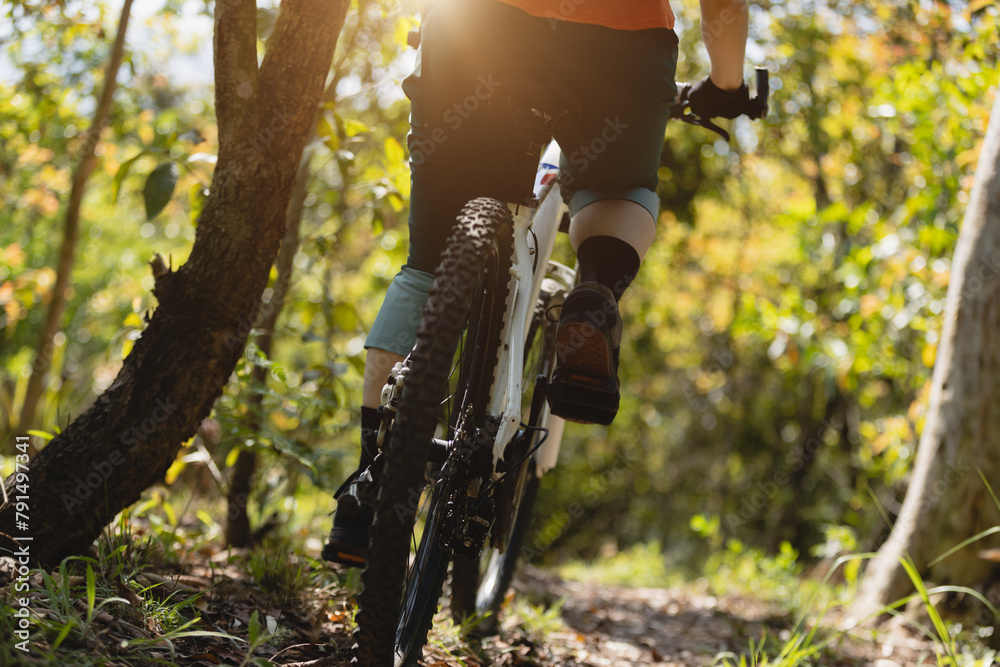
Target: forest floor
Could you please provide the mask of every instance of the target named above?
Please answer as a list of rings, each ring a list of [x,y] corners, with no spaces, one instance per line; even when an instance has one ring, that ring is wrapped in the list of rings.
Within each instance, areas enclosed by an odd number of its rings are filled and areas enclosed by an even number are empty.
[[[148,664],[209,665],[348,665],[355,593],[359,588],[357,571],[343,572],[279,548],[266,551],[188,552],[182,562],[130,561],[140,566],[129,572],[121,549],[91,553],[91,558],[66,562],[61,572],[32,574],[29,598],[35,620],[28,655],[6,648],[0,662],[7,664],[143,665]],[[802,631],[781,604],[751,595],[711,595],[702,582],[673,588],[627,587],[568,580],[550,571],[528,567],[519,575],[498,635],[470,646],[446,620],[433,633],[424,657],[427,667],[452,667],[482,665],[556,667],[655,665],[669,666],[740,665],[741,655],[749,666],[777,664],[760,659],[765,654],[773,660]],[[780,665],[873,665],[880,667],[938,664],[933,644],[898,626],[894,631],[862,636],[822,629],[804,645],[816,649],[812,655]],[[9,562],[0,567],[0,599],[10,606],[13,575]],[[122,587],[111,580],[123,574],[132,584]],[[115,595],[125,601],[100,602]]]
[[[774,656],[789,642],[795,629],[793,620],[778,604],[745,594],[711,595],[694,585],[671,588],[626,587],[565,580],[549,572],[528,570],[517,584],[523,591],[544,591],[544,596],[563,600],[560,612],[563,628],[548,632],[543,643],[517,651],[535,662],[496,661],[491,664],[523,664],[607,667],[635,665],[656,665],[666,667],[689,667],[718,664],[739,664],[739,655],[747,656],[747,664],[763,664],[757,652],[757,663],[751,659],[751,641]],[[880,667],[937,664],[933,644],[899,628],[864,639],[834,630],[820,630],[811,647],[820,647],[812,657],[802,657],[802,664],[831,665],[876,665]],[[502,637],[495,643],[501,647],[510,638]]]

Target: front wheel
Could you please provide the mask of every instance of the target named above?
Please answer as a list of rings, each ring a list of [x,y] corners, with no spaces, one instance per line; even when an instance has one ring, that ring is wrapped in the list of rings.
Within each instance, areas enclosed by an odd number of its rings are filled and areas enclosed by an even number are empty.
[[[492,199],[475,199],[463,208],[436,274],[410,356],[396,418],[390,433],[362,584],[355,636],[357,661],[369,667],[410,667],[418,662],[436,611],[450,553],[442,547],[439,537],[445,502],[440,483],[426,491],[427,460],[440,415],[449,438],[456,439],[455,429],[482,426],[487,418],[485,410],[496,364],[505,309],[511,259],[512,218],[507,205]]]

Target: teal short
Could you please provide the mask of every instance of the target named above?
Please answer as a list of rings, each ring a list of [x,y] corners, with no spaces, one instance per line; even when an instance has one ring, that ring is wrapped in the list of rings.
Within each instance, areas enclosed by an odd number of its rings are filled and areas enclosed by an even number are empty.
[[[391,286],[365,345],[406,355],[410,348],[423,302],[459,209],[473,197],[488,196],[508,200],[534,177],[536,165],[524,163],[524,149],[509,106],[497,103],[511,74],[537,81],[556,81],[571,87],[579,121],[554,133],[564,153],[560,165],[560,186],[572,213],[600,199],[629,199],[645,207],[656,221],[660,205],[655,190],[665,129],[676,90],[674,79],[678,51],[676,35],[669,29],[626,31],[535,16],[494,0],[437,0],[423,20],[416,70],[402,84],[411,102],[411,132],[408,138],[412,182],[409,223],[410,241],[408,261]]]

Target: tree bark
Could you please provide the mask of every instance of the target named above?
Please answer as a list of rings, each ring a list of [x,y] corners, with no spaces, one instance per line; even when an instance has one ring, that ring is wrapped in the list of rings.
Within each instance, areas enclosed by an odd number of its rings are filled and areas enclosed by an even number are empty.
[[[979,558],[980,549],[998,545],[994,537],[978,542],[928,568],[930,562],[956,544],[1000,523],[1000,514],[980,476],[980,470],[995,490],[1000,490],[1000,367],[1000,95],[993,108],[953,260],[942,331],[933,374],[928,415],[919,442],[916,459],[899,517],[876,557],[868,564],[860,588],[861,592],[848,611],[852,621],[863,621],[877,616],[882,607],[908,594],[913,588],[899,562],[908,555],[922,575],[937,584],[976,585],[984,582],[990,575],[994,564]]]
[[[96,164],[95,150],[108,119],[112,105],[117,75],[124,56],[125,38],[133,0],[125,0],[121,12],[116,35],[107,64],[102,90],[89,129],[84,137],[73,178],[64,223],[63,237],[52,295],[36,348],[31,375],[28,382],[17,427],[23,432],[34,427],[37,406],[46,385],[46,380],[51,367],[55,336],[60,328],[60,320],[67,302],[66,294],[75,257],[75,247],[79,234],[80,211],[88,180]]]
[[[286,220],[286,232],[281,244],[277,262],[277,274],[270,301],[262,306],[262,310],[266,309],[266,314],[260,326],[261,332],[257,340],[258,349],[267,359],[271,357],[276,325],[291,283],[294,258],[299,247],[299,233],[305,198],[312,173],[308,162],[312,152],[306,148],[302,157],[290,200]],[[229,546],[238,548],[250,546],[252,534],[247,509],[247,505],[252,488],[252,479],[257,463],[256,451],[252,448],[245,448],[239,454],[233,468],[228,497],[226,540]],[[255,433],[260,431],[262,416],[260,412],[264,388],[267,382],[268,370],[265,365],[256,365],[251,376],[252,387],[262,389],[249,398],[250,430]]]
[[[259,70],[256,65],[256,3],[252,0],[221,0],[215,4],[215,40],[216,110],[219,127],[219,156],[211,190],[200,218],[190,260],[174,271],[157,256],[152,262],[159,305],[110,388],[35,457],[30,466],[30,559],[48,566],[85,549],[116,514],[139,498],[144,489],[162,479],[183,442],[192,436],[217,399],[239,359],[259,308],[261,295],[284,232],[287,206],[302,151],[313,130],[313,120],[348,4],[347,0],[283,0]],[[15,508],[11,502],[0,507],[0,547],[11,548],[24,529],[15,530]],[[12,500],[15,479],[6,483]]]

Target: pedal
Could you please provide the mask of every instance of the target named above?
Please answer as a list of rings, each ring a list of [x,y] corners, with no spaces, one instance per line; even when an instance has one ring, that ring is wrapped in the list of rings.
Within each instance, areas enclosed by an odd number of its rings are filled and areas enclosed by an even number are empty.
[[[552,413],[561,418],[578,423],[607,425],[611,424],[618,411],[620,399],[618,383],[616,378],[600,378],[564,370],[557,368],[551,380],[545,384],[544,391]]]

